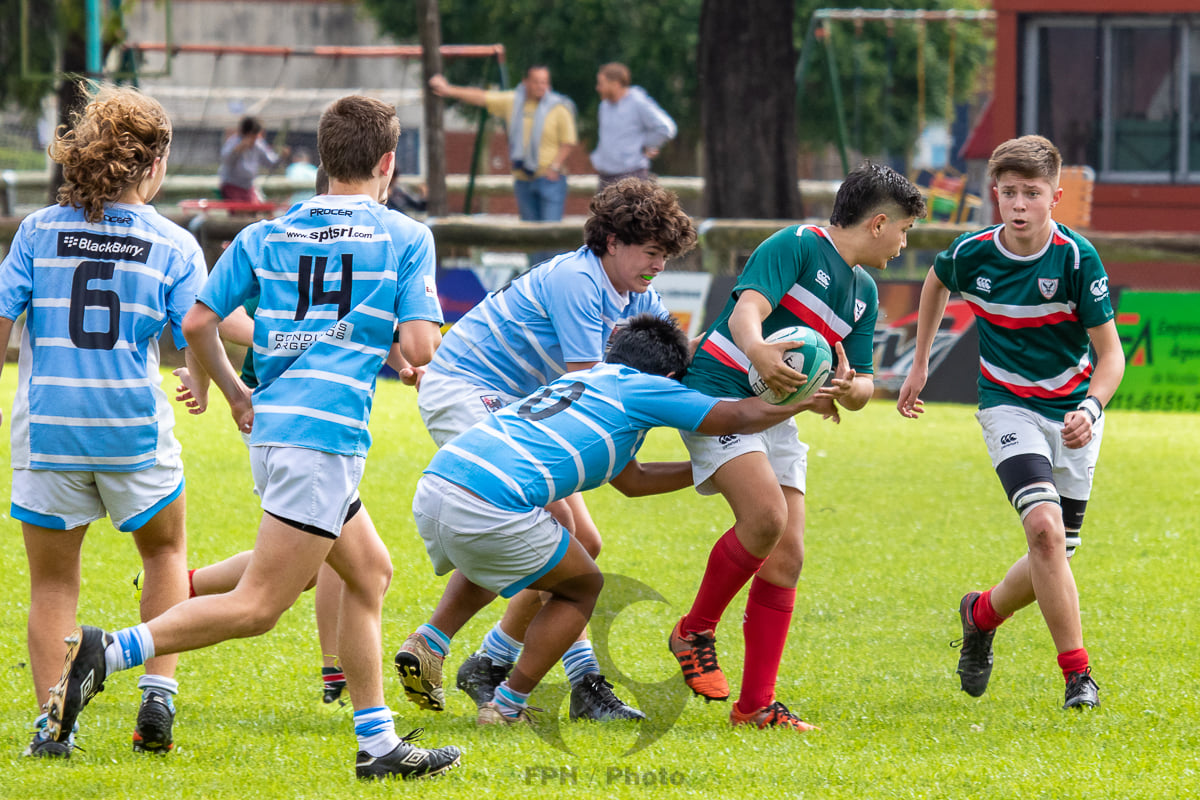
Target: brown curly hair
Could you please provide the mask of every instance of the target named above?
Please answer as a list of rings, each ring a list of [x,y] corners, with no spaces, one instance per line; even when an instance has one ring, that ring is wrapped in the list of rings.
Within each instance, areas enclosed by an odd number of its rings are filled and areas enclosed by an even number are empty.
[[[595,255],[600,256],[607,252],[608,238],[611,234],[624,245],[655,243],[663,249],[666,258],[672,258],[688,252],[695,246],[697,234],[691,219],[680,207],[677,196],[654,182],[630,177],[608,186],[593,197],[589,207],[590,216],[585,224],[585,243]]]
[[[159,102],[132,88],[102,85],[88,105],[74,116],[71,127],[59,126],[48,149],[49,156],[63,168],[64,182],[56,194],[59,205],[83,208],[87,221],[96,222],[102,218],[104,205],[116,201],[128,189],[138,184],[146,178],[155,160],[167,155],[173,132],[167,114]]]

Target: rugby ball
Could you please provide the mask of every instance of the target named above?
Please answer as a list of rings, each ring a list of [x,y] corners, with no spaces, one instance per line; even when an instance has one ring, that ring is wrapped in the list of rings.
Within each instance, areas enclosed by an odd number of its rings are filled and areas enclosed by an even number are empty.
[[[765,339],[766,343],[794,342],[796,346],[785,353],[784,360],[789,367],[807,376],[807,380],[797,391],[786,397],[781,397],[766,385],[752,364],[749,368],[749,384],[755,394],[766,402],[778,405],[788,404],[812,396],[826,380],[831,371],[833,359],[831,348],[822,335],[810,328],[802,326],[793,326],[780,329]]]

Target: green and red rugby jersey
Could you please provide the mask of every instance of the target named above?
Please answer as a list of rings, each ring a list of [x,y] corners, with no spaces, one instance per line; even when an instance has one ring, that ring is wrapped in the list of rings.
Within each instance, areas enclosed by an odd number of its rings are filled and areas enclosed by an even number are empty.
[[[1088,331],[1114,318],[1108,287],[1108,279],[1100,259],[1091,243],[1065,226],[1052,222],[1052,232],[1044,248],[1032,256],[1017,256],[1003,247],[999,237],[1003,224],[960,236],[935,259],[934,272],[946,287],[961,294],[976,317],[980,346],[979,408],[1007,405],[1021,406],[1059,422],[1086,397],[1093,368]]]
[[[733,398],[753,396],[748,379],[749,359],[734,343],[727,323],[739,296],[744,290],[754,290],[769,300],[773,309],[762,325],[763,338],[785,327],[803,325],[818,331],[832,348],[841,341],[851,367],[861,374],[873,374],[873,338],[878,309],[878,290],[872,277],[860,266],[851,266],[841,257],[824,227],[798,224],[779,231],[759,245],[748,260],[720,316],[705,335],[684,378],[685,385],[711,396]]]

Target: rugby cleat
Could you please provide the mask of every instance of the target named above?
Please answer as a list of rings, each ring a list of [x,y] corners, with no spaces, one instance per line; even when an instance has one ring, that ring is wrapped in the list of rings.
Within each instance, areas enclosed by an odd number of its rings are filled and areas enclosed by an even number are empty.
[[[975,624],[973,616],[973,608],[976,601],[980,596],[981,592],[969,592],[961,598],[959,610],[962,628],[962,639],[952,641],[950,646],[957,647],[962,646],[957,669],[963,691],[974,697],[982,697],[987,687],[993,667],[992,643],[996,630],[982,631]]]
[[[414,632],[406,638],[395,657],[395,667],[401,679],[407,698],[423,709],[440,712],[445,709],[445,697],[442,682],[442,670],[444,658],[432,649],[423,635]]]
[[[802,732],[819,729],[818,727],[802,720],[781,702],[775,701],[770,705],[748,714],[743,714],[738,708],[736,703],[732,706],[730,714],[730,721],[733,726],[751,725],[760,729],[773,728],[782,728]]]
[[[611,683],[598,673],[591,673],[583,677],[571,690],[569,717],[573,721],[582,719],[600,721],[623,720],[641,720],[647,718],[643,712],[626,704],[616,696]]]
[[[132,739],[132,747],[135,752],[144,752],[166,755],[173,747],[173,724],[175,717],[175,709],[173,699],[168,693],[153,689],[146,689],[143,694]]]
[[[456,687],[469,695],[479,709],[492,700],[495,690],[508,676],[512,669],[512,665],[497,664],[488,656],[477,651],[466,659],[457,673]]]
[[[1092,678],[1090,666],[1083,671],[1071,673],[1067,678],[1066,684],[1064,709],[1076,708],[1078,709],[1096,707],[1100,705],[1098,694],[1099,690],[1098,686]]]
[[[68,741],[79,713],[96,694],[103,690],[103,683],[106,677],[105,648],[112,638],[101,629],[90,625],[77,628],[65,639],[68,649],[61,678],[57,685],[51,689],[47,709],[47,736],[58,742]]]
[[[711,630],[682,635],[681,630],[683,619],[681,618],[672,631],[669,638],[669,648],[681,666],[685,682],[693,692],[709,701],[728,699],[730,692],[729,683],[718,664],[715,651],[715,633]]]
[[[412,742],[420,738],[424,730],[419,728],[402,737],[396,748],[382,756],[371,756],[364,751],[358,751],[356,759],[356,777],[366,780],[372,779],[379,780],[398,777],[405,780],[431,777],[442,774],[457,766],[461,757],[459,749],[452,745],[434,749],[425,749],[414,746]]]

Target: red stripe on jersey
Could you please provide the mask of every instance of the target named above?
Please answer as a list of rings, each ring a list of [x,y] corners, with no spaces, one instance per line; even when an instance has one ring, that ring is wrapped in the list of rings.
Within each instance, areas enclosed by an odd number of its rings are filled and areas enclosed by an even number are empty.
[[[987,369],[986,365],[981,361],[980,368],[982,376],[991,382],[1003,387],[1018,397],[1027,398],[1033,397],[1047,399],[1053,399],[1068,396],[1073,393],[1080,383],[1088,379],[1094,367],[1090,364],[1061,387],[1053,390],[1034,385],[1019,385],[1003,381]]]
[[[1012,317],[993,313],[968,300],[967,302],[976,316],[986,320],[1000,327],[1011,329],[1016,329],[1045,326],[1078,319],[1078,315],[1072,311],[1057,312],[1035,317]]]
[[[779,304],[791,312],[805,325],[815,330],[823,336],[831,347],[837,342],[842,341],[843,337],[836,332],[819,316],[812,310],[802,304],[790,295],[785,295]]]
[[[701,346],[703,350],[726,366],[737,370],[744,373],[748,373],[748,370],[740,364],[731,356],[723,350],[710,338]]]

